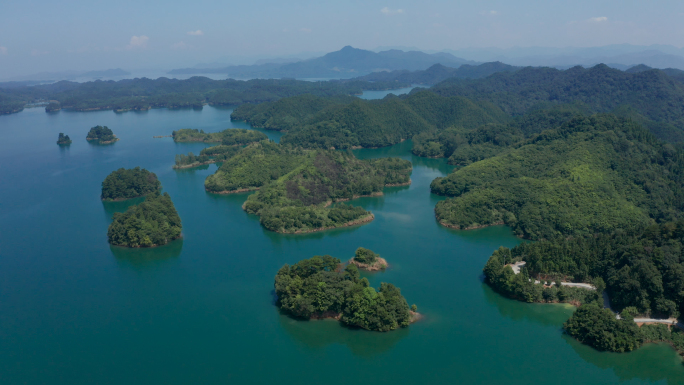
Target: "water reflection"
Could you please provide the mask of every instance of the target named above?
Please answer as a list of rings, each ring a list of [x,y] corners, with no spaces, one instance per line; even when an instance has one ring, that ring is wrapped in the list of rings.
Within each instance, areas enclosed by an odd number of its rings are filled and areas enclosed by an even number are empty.
[[[281,313],[278,318],[283,329],[296,341],[312,349],[322,349],[330,345],[337,344],[347,346],[354,355],[368,358],[382,354],[390,350],[402,339],[408,336],[411,328],[403,328],[387,332],[377,332],[348,328],[340,322],[332,319],[307,321],[295,319]]]
[[[110,249],[120,266],[132,267],[137,270],[144,269],[156,266],[178,258],[182,252],[183,242],[182,238],[173,241],[166,245],[152,248],[132,248],[116,246],[110,246]]]
[[[647,344],[633,352],[621,353],[601,352],[579,342],[567,335],[561,336],[575,351],[585,361],[603,369],[612,369],[617,376],[623,381],[638,379],[651,382],[665,381],[669,384],[684,384],[684,366],[679,355],[668,344]]]
[[[481,283],[487,303],[496,307],[502,316],[518,321],[525,320],[547,326],[561,327],[564,322],[571,316],[575,309],[574,306],[567,304],[552,304],[526,303],[506,298],[496,293],[493,289],[483,282]]]

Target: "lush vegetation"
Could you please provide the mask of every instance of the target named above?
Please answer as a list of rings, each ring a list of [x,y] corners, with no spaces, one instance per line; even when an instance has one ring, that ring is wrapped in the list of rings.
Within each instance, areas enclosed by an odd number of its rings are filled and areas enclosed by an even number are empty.
[[[432,91],[444,96],[461,96],[474,100],[491,102],[510,115],[521,115],[532,110],[565,103],[579,103],[594,113],[606,113],[610,112],[637,120],[660,138],[671,142],[684,141],[684,84],[659,70],[652,70],[636,72],[625,72],[602,65],[587,69],[578,66],[564,71],[548,68],[526,68],[513,72],[500,72],[483,79],[464,80],[453,78],[431,87]]]
[[[327,108],[348,104],[356,99],[350,96],[321,97],[308,94],[281,99],[274,102],[258,104],[244,104],[235,109],[231,114],[231,120],[242,120],[248,122],[252,127],[283,131],[288,131],[296,128],[304,122],[310,119],[317,113]]]
[[[144,202],[132,206],[124,213],[115,213],[108,229],[108,235],[109,243],[113,245],[132,247],[150,247],[163,245],[181,236],[182,226],[180,218],[167,192],[162,195],[157,192],[147,196]]]
[[[413,153],[419,156],[436,158],[447,157],[449,164],[460,165],[467,165],[496,155],[507,149],[524,144],[524,140],[540,133],[544,130],[557,127],[575,117],[585,115],[585,111],[576,105],[563,105],[547,110],[537,110],[516,118],[505,124],[489,124],[469,129],[458,127],[451,127],[444,130],[431,130],[416,134],[413,138]]]
[[[309,148],[332,148],[343,149],[359,147],[378,147],[392,145],[411,138],[417,133],[433,130],[440,130],[453,126],[468,128],[475,128],[484,124],[505,122],[508,118],[501,110],[489,103],[475,103],[462,97],[442,97],[428,91],[421,91],[406,97],[389,96],[382,100],[367,101],[359,99],[347,98],[324,99],[309,97],[303,97],[284,100],[274,103],[267,103],[236,110],[234,117],[242,119],[272,129],[289,130],[282,138],[281,142]]]
[[[353,259],[358,262],[364,264],[372,264],[376,262],[379,255],[371,250],[361,247],[359,247],[356,251]]]
[[[297,150],[297,152],[283,155],[284,162],[276,161],[268,164],[265,170],[257,175],[272,177],[272,182],[264,185],[259,192],[250,196],[243,206],[247,212],[261,216],[261,225],[272,231],[291,233],[313,231],[365,222],[373,218],[371,213],[361,208],[332,202],[348,200],[361,196],[380,195],[385,185],[399,183],[408,183],[411,166],[410,162],[400,159],[388,161],[367,161],[357,160],[351,153],[327,150],[305,151]],[[228,170],[228,175],[232,174],[230,167],[238,156],[223,164]],[[280,166],[294,166],[284,168]]]
[[[255,130],[241,129],[227,129],[219,132],[207,133],[200,129],[181,129],[172,132],[172,136],[175,142],[196,142],[219,143],[228,146],[235,146],[244,145],[268,139],[268,137],[263,133]]]
[[[102,144],[103,143],[109,143],[118,140],[111,130],[106,126],[101,126],[97,125],[99,126],[92,127],[89,131],[86,138],[89,141],[97,141]]]
[[[199,155],[196,155],[191,152],[187,155],[181,154],[176,155],[174,168],[187,168],[194,167],[205,164],[223,162],[231,158],[241,151],[241,147],[233,145],[220,145],[216,146],[208,147],[201,150]]]
[[[678,216],[684,203],[682,192],[683,157],[681,151],[659,141],[654,136],[634,122],[609,115],[599,115],[573,119],[556,129],[545,131],[533,137],[517,148],[507,150],[498,155],[456,170],[446,177],[434,179],[431,186],[432,192],[454,198],[439,202],[434,211],[442,224],[463,229],[502,223],[509,225],[517,235],[530,239],[553,239],[559,236],[579,236],[610,232],[617,229],[632,230],[646,227],[654,221],[672,220]]]
[[[635,309],[629,308],[622,312],[619,319],[608,309],[603,309],[596,303],[581,306],[564,325],[565,332],[582,342],[588,344],[599,350],[619,352],[625,352],[634,350],[644,343],[655,342],[665,342],[670,344],[679,354],[684,355],[684,333],[681,329],[663,324],[648,324],[638,327],[634,320]]]
[[[161,184],[156,175],[148,170],[136,167],[132,169],[127,169],[121,168],[109,174],[102,183],[102,189],[101,200],[122,200],[136,198],[161,191]]]
[[[364,90],[385,89],[404,86],[404,84],[362,81],[358,80],[312,82],[290,79],[257,79],[242,81],[230,79],[224,80],[214,80],[204,77],[194,77],[184,80],[161,78],[155,80],[144,78],[129,79],[118,81],[97,81],[81,83],[64,81],[51,84],[0,88],[0,114],[20,112],[27,103],[51,101],[45,111],[53,111],[60,108],[79,111],[112,110],[119,112],[131,110],[147,110],[151,108],[194,108],[201,109],[205,104],[216,105],[238,105],[246,103],[258,103],[277,100],[281,98],[305,94],[323,96],[360,94]]]
[[[278,272],[275,278],[275,290],[278,298],[277,305],[286,313],[299,318],[339,317],[340,321],[347,325],[375,331],[388,331],[409,325],[412,319],[408,305],[399,288],[383,282],[379,290],[372,288],[366,278],[360,279],[358,268],[354,265],[348,265],[343,271],[339,259],[326,255],[303,260],[291,266],[285,265]]]
[[[380,194],[385,185],[406,184],[410,182],[411,163],[407,161],[399,159],[358,160],[350,153],[327,150],[305,150],[267,141],[248,146],[224,162],[214,175],[207,177],[205,187],[208,192],[225,193],[262,189],[257,193],[250,196],[244,205],[245,211],[261,216],[261,223],[269,230],[288,233],[313,231],[322,229],[348,225],[353,222],[372,220],[371,214],[364,209],[334,202],[352,199],[359,196]]]
[[[540,283],[535,283],[535,275],[526,268],[522,268],[519,274],[515,274],[509,264],[516,260],[511,254],[511,250],[502,247],[495,251],[485,266],[484,271],[486,282],[498,292],[508,297],[527,302],[544,302],[548,303],[563,302],[576,304],[589,303],[599,300],[602,287],[601,281],[596,281],[597,290],[591,290],[584,288],[563,286],[559,277],[554,283],[550,278],[540,278]]]
[[[57,144],[64,145],[71,144],[72,142],[72,141],[69,136],[64,134],[65,133],[59,133],[58,137]]]

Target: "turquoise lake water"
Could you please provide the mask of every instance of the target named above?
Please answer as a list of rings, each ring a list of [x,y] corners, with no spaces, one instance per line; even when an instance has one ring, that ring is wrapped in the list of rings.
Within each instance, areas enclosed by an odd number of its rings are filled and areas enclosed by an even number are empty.
[[[176,153],[199,152],[204,143],[176,144],[170,138],[152,139],[180,128],[201,128],[208,132],[248,125],[230,121],[230,108],[205,107],[202,111],[164,109],[116,114],[110,111],[81,113],[63,111],[51,115],[38,108],[0,117],[0,299],[0,384],[295,384],[300,383],[525,384],[547,382],[557,384],[684,383],[684,364],[670,346],[651,344],[629,354],[600,353],[563,335],[561,328],[573,309],[564,305],[525,304],[499,297],[482,282],[481,270],[492,251],[502,245],[511,247],[519,242],[505,226],[458,232],[436,224],[433,207],[441,198],[430,194],[429,183],[452,169],[442,160],[411,156],[409,141],[389,148],[355,151],[358,157],[398,156],[413,161],[412,186],[387,188],[384,196],[352,201],[375,213],[376,219],[368,225],[305,235],[281,235],[264,230],[255,216],[248,215],[240,208],[248,194],[215,196],[204,192],[203,181],[217,166],[176,171],[171,168]],[[273,277],[283,264],[326,253],[346,261],[360,245],[380,253],[392,266],[386,272],[366,275],[374,286],[389,281],[401,288],[410,305],[415,303],[426,318],[406,329],[385,333],[346,329],[335,321],[298,321],[280,314],[274,305]],[[140,166],[155,172],[172,198],[183,221],[183,239],[156,249],[110,248],[105,235],[113,212],[125,210],[132,202],[102,203],[99,198],[102,180],[115,168]],[[107,147],[90,144],[84,139],[90,126],[108,125],[121,140]],[[60,131],[70,135],[74,143],[66,148],[54,144]],[[279,134],[267,132],[276,141]]]

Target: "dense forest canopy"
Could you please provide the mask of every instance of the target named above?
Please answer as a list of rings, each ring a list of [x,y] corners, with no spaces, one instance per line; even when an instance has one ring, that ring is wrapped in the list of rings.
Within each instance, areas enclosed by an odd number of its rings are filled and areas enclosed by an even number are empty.
[[[533,137],[520,147],[503,151],[498,155],[456,170],[446,177],[434,179],[431,186],[432,192],[454,198],[438,202],[435,211],[442,224],[459,228],[469,228],[500,223],[508,224],[517,235],[530,239],[550,239],[560,236],[578,236],[608,232],[618,229],[629,230],[643,228],[657,221],[673,220],[679,217],[684,203],[682,188],[683,157],[682,152],[660,141],[636,123],[610,115],[575,118],[555,129],[545,131]]]
[[[323,96],[360,94],[365,90],[381,90],[407,86],[403,84],[354,80],[336,80],[313,82],[290,79],[256,79],[244,81],[230,79],[224,80],[214,80],[204,77],[194,77],[184,80],[160,78],[155,80],[144,78],[129,79],[118,81],[97,81],[81,83],[64,81],[51,84],[4,88],[0,88],[0,114],[22,111],[26,103],[49,100],[54,103],[48,110],[58,110],[57,103],[60,108],[79,111],[106,110],[124,111],[131,110],[147,110],[151,108],[182,108],[186,107],[201,108],[204,104],[219,105],[239,105],[245,103],[259,103],[304,94]]]
[[[116,136],[113,134],[112,130],[105,126],[98,126],[93,127],[89,130],[86,139],[90,141],[97,141],[100,143],[104,143],[111,142],[117,140]]]
[[[268,141],[264,141],[246,147],[234,156],[224,162],[214,175],[208,176],[204,184],[207,191],[221,193],[261,189],[257,193],[250,196],[243,206],[247,212],[260,215],[262,224],[269,230],[281,232],[303,232],[346,225],[354,221],[371,219],[371,214],[364,209],[343,204],[331,204],[336,201],[352,199],[357,196],[379,194],[386,185],[406,184],[410,183],[411,162],[394,158],[384,158],[369,160],[358,160],[350,153],[327,150],[305,150]]]
[[[157,192],[147,196],[144,202],[132,206],[124,213],[115,213],[108,229],[108,235],[109,243],[116,246],[139,247],[147,247],[160,246],[180,237],[182,229],[181,221],[168,193],[162,195]]]
[[[207,133],[200,129],[180,129],[172,132],[172,137],[175,142],[196,142],[219,143],[228,146],[245,145],[268,139],[267,135],[258,131],[245,129],[227,129],[219,132]]]
[[[418,133],[431,130],[439,130],[454,126],[473,128],[490,123],[502,123],[508,119],[504,113],[490,103],[475,103],[465,98],[457,97],[442,97],[428,91],[416,92],[408,97],[387,97],[382,100],[366,101],[358,99],[346,99],[340,98],[323,100],[319,98],[305,97],[295,98],[237,109],[234,116],[261,125],[266,128],[288,130],[287,134],[282,137],[281,142],[312,148],[331,148],[344,149],[358,147],[378,147],[392,145],[411,138]]]
[[[561,103],[580,103],[593,113],[613,112],[619,115],[632,118],[639,121],[661,139],[673,142],[684,141],[684,84],[674,79],[661,70],[652,70],[630,73],[611,68],[605,65],[598,65],[587,69],[578,66],[564,71],[550,68],[535,68],[529,67],[513,72],[500,72],[483,79],[466,80],[453,78],[433,86],[430,90],[442,96],[461,96],[474,100],[491,102],[510,115],[521,115],[533,109]]]
[[[339,317],[340,321],[347,325],[375,331],[386,331],[409,326],[412,319],[408,304],[398,288],[391,284],[382,283],[380,289],[376,291],[365,277],[361,279],[358,269],[355,265],[348,265],[343,271],[339,259],[326,255],[303,260],[291,266],[285,265],[278,272],[275,278],[275,290],[278,298],[277,305],[286,313],[298,318]]]
[[[186,168],[198,166],[203,164],[223,162],[228,159],[231,158],[241,151],[241,146],[229,145],[218,145],[205,148],[201,150],[199,155],[196,155],[191,152],[187,155],[181,154],[176,155],[174,168]]]
[[[155,174],[145,169],[138,167],[131,169],[127,169],[121,168],[109,174],[102,183],[102,189],[101,200],[121,200],[130,199],[161,191],[161,183]]]

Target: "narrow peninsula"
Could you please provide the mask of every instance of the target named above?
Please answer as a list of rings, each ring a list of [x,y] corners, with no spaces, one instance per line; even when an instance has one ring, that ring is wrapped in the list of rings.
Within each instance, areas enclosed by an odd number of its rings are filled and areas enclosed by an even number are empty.
[[[96,141],[100,144],[108,144],[113,143],[119,140],[107,126],[101,126],[97,125],[99,126],[92,127],[87,135],[86,140],[91,141]]]
[[[182,226],[180,218],[168,193],[161,194],[157,192],[147,196],[144,202],[130,207],[123,213],[115,213],[108,229],[108,237],[109,243],[116,246],[135,247],[152,247],[164,245],[181,236]]]
[[[371,287],[368,280],[360,277],[358,268],[354,265],[348,265],[343,270],[339,259],[326,255],[303,260],[291,266],[286,264],[278,272],[275,278],[275,290],[278,298],[276,304],[283,312],[296,318],[307,319],[334,318],[347,325],[373,331],[388,331],[407,326],[418,318],[415,304],[410,309],[406,300],[401,294],[400,289],[391,284],[382,283],[379,290]]]

